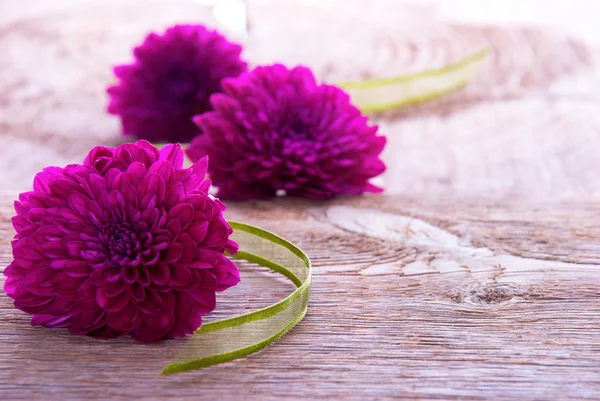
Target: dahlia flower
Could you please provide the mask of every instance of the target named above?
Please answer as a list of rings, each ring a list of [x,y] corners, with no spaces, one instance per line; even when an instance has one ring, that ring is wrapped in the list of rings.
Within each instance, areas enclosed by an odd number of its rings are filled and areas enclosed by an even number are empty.
[[[339,195],[354,195],[366,192],[380,192],[381,189],[369,183],[369,179],[382,173],[386,167],[379,157],[387,139],[377,135],[377,127],[369,125],[366,118],[351,103],[347,94],[335,86],[317,84],[311,71],[303,67],[288,69],[281,65],[255,68],[252,72],[223,81],[223,93],[212,95],[211,102],[214,110],[195,117],[194,121],[204,133],[194,139],[186,152],[193,161],[209,155],[211,160],[208,172],[221,198],[233,199],[270,198],[283,190],[287,195],[317,199],[327,199]]]
[[[125,144],[116,148],[96,147],[89,154],[82,165],[46,168],[35,177],[33,191],[23,193],[15,203],[16,215],[11,219],[16,232],[12,245],[14,260],[3,272],[8,277],[3,287],[18,309],[33,315],[32,325],[67,328],[72,333],[107,338],[129,334],[139,341],[152,341],[190,334],[201,325],[203,315],[215,308],[215,291],[221,291],[238,283],[239,273],[236,266],[224,256],[224,250],[235,254],[238,245],[229,239],[232,230],[223,217],[224,205],[207,194],[211,183],[205,176],[208,161],[205,157],[188,169],[183,169],[183,152],[179,145],[168,145],[160,151],[144,140],[133,144]]]
[[[240,59],[241,47],[228,41],[217,32],[208,30],[202,25],[179,25],[169,29],[161,36],[155,33],[150,34],[141,45],[134,50],[135,63],[116,67],[113,72],[121,82],[107,89],[111,99],[107,111],[120,116],[124,134],[152,141],[179,142],[188,142],[200,132],[190,118],[211,109],[209,101],[210,95],[221,90],[221,79],[228,77],[235,77],[247,69],[246,63]]]

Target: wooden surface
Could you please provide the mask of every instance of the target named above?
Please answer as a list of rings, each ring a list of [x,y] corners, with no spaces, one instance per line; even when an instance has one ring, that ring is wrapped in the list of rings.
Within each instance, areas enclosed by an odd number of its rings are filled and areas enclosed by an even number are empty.
[[[175,399],[388,399],[600,399],[600,183],[597,150],[600,143],[600,75],[595,47],[551,29],[490,24],[484,26],[439,20],[430,6],[398,2],[393,13],[349,6],[334,19],[330,7],[298,4],[291,8],[256,4],[251,9],[251,31],[247,41],[247,56],[254,64],[278,60],[310,64],[322,78],[331,81],[377,75],[390,75],[442,65],[485,45],[494,51],[477,78],[464,90],[440,101],[377,117],[390,142],[384,156],[390,168],[382,180],[387,194],[316,202],[289,199],[229,204],[228,217],[269,228],[301,246],[313,259],[313,283],[309,311],[302,323],[271,347],[245,359],[191,373],[161,377],[159,372],[181,346],[181,340],[141,345],[129,339],[105,341],[69,335],[65,331],[30,327],[28,316],[12,307],[11,300],[0,290],[0,399],[121,399],[169,397]],[[192,15],[211,17],[194,2],[178,1],[165,12],[157,1],[139,11],[132,0],[108,7],[42,11],[42,16],[14,17],[16,3],[4,0],[11,19],[0,25],[0,84],[0,140],[0,271],[10,262],[12,200],[30,185],[32,174],[44,165],[78,162],[92,145],[120,143],[117,121],[105,115],[103,89],[110,80],[110,64],[127,58],[127,50],[147,29]],[[260,307],[282,298],[291,288],[276,276],[244,266],[240,285],[220,295],[213,319]],[[317,26],[323,38],[312,47],[293,49],[284,40],[313,37]],[[570,17],[573,28],[584,15],[575,13],[561,19],[563,29]],[[352,32],[358,14],[364,30]]]

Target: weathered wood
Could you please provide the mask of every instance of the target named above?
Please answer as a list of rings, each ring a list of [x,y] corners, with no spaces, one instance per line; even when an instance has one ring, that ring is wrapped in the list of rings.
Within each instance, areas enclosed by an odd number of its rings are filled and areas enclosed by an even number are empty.
[[[387,194],[316,202],[289,199],[228,204],[228,218],[256,224],[275,231],[301,246],[312,257],[314,278],[308,315],[303,322],[270,348],[244,359],[200,371],[165,377],[157,375],[183,343],[179,340],[147,345],[124,339],[105,341],[69,335],[64,330],[31,328],[28,316],[12,307],[11,300],[0,290],[0,399],[119,399],[171,397],[175,399],[394,398],[417,399],[600,399],[600,207],[595,200],[600,194],[598,149],[600,75],[595,51],[581,43],[545,30],[446,24],[421,15],[418,25],[410,15],[401,18],[412,25],[397,24],[400,12],[383,21],[381,12],[346,6],[346,19],[323,25],[331,16],[328,6],[273,6],[252,8],[252,32],[248,40],[248,55],[254,63],[277,60],[293,63],[300,55],[326,80],[412,71],[451,61],[484,44],[495,51],[474,83],[447,99],[379,117],[390,141],[385,156],[389,169],[383,179]],[[0,84],[0,140],[0,271],[10,262],[12,200],[30,185],[32,174],[44,165],[78,162],[92,145],[120,143],[117,122],[104,114],[103,88],[110,80],[110,64],[127,58],[127,50],[147,28],[204,12],[196,3],[182,0],[167,11],[156,4],[142,8],[124,5],[47,14],[61,17],[18,19],[0,26]],[[242,265],[242,283],[219,296],[218,309],[208,320],[268,305],[284,296],[292,287],[274,274]],[[322,29],[323,47],[303,54],[282,44],[303,32],[302,15],[314,17],[313,25]],[[352,58],[353,47],[336,46],[336,39],[367,48],[364,58]],[[353,33],[352,17],[364,16],[365,32]]]
[[[256,202],[230,205],[229,216],[272,229],[301,245],[314,258],[314,282],[309,312],[303,323],[269,349],[245,359],[202,371],[162,378],[157,373],[178,347],[177,340],[145,346],[126,339],[103,341],[68,335],[64,331],[28,327],[29,317],[13,309],[5,295],[0,298],[0,337],[4,345],[1,391],[12,399],[16,395],[39,396],[101,397],[183,396],[282,398],[289,396],[306,398],[340,396],[365,399],[388,396],[430,399],[530,398],[545,399],[568,394],[571,398],[596,397],[600,388],[600,298],[598,292],[599,231],[591,225],[598,214],[597,205],[581,204],[504,206],[485,201],[476,204],[396,197],[370,197],[357,200],[347,199],[324,204],[298,201]],[[239,312],[241,307],[254,308],[281,297],[288,288],[252,271],[244,271],[243,284],[219,297],[219,315]],[[10,258],[7,240],[2,242],[0,261],[5,264]],[[0,227],[5,236],[10,230],[5,219]],[[0,204],[7,205],[12,196],[3,195]],[[5,205],[1,215],[10,214]]]

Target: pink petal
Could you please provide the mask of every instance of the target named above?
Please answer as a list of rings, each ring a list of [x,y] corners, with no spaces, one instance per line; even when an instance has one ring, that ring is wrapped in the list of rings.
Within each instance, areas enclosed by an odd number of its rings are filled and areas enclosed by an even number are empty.
[[[202,243],[205,239],[207,235],[209,228],[209,223],[206,221],[198,221],[190,225],[186,231],[191,237],[193,241],[197,244]]]
[[[65,272],[61,272],[55,276],[52,281],[52,285],[56,292],[60,294],[72,294],[78,291],[79,287],[84,283],[86,279],[82,277],[75,278],[68,276]]]
[[[208,156],[204,156],[199,160],[194,163],[191,167],[193,174],[203,177],[205,177],[207,173],[209,161],[209,157]]]
[[[145,313],[150,314],[158,312],[163,306],[164,302],[160,294],[156,292],[146,289],[145,297],[143,301],[138,303],[139,308]]]
[[[167,225],[166,229],[170,232],[172,241],[176,241],[181,230],[181,222],[178,220],[171,220]]]
[[[68,196],[68,203],[70,208],[81,216],[85,216],[86,212],[86,203],[90,201],[88,197],[79,192],[73,191]]]
[[[103,309],[108,312],[117,312],[123,309],[127,305],[129,301],[129,297],[123,293],[115,297],[111,298],[107,297],[104,293],[100,287],[96,292],[96,300],[99,306]]]
[[[125,268],[124,266],[122,273],[125,283],[130,284],[131,284],[137,281],[139,276],[138,269],[135,267],[130,266],[126,266]]]
[[[184,188],[188,193],[193,191],[197,189],[200,184],[202,183],[205,178],[208,165],[208,156],[205,156],[194,164],[191,168],[192,174],[188,177],[184,183]]]
[[[171,244],[170,244],[168,248],[161,253],[161,261],[165,263],[170,263],[177,262],[181,257],[183,253],[184,247],[182,244],[176,242]]]
[[[384,191],[384,189],[380,187],[374,185],[370,183],[367,183],[364,189],[364,192],[373,193],[380,193]]]
[[[178,144],[169,144],[162,148],[159,152],[159,160],[165,160],[171,163],[176,170],[182,169],[184,161],[184,157],[181,145],[177,143]]]
[[[64,315],[72,312],[76,307],[73,300],[73,296],[59,296],[54,297],[51,303],[50,308],[51,314],[57,315]]]
[[[45,257],[52,258],[66,257],[66,253],[64,248],[60,241],[55,240],[53,241],[48,241],[43,243],[39,246],[41,249]]]
[[[147,174],[142,180],[139,186],[138,191],[142,196],[142,200],[140,203],[140,208],[145,210],[148,206],[149,202],[152,197],[156,197],[156,204],[161,205],[165,197],[166,187],[165,181],[157,174]]]
[[[71,322],[72,316],[68,315],[69,316],[57,316],[45,314],[36,314],[32,316],[31,326],[41,326],[53,328],[61,328],[70,326]]]
[[[182,255],[178,262],[183,264],[187,264],[193,261],[195,257],[196,253],[196,248],[197,248],[196,244],[192,238],[186,233],[184,232],[179,235],[178,242],[184,246]]]
[[[222,255],[220,262],[215,265],[211,270],[211,271],[215,276],[217,280],[217,291],[223,291],[239,283],[240,279],[239,271],[236,265],[230,260],[226,257]]]
[[[150,277],[153,283],[157,285],[162,285],[166,284],[169,280],[170,276],[170,270],[168,265],[161,263],[149,268]]]
[[[25,282],[29,285],[39,285],[47,282],[53,278],[57,273],[56,271],[50,268],[41,268],[29,272],[25,278]]]
[[[135,67],[131,65],[118,65],[120,66],[115,66],[113,69],[115,76],[122,79],[122,78],[126,78],[135,71]]]
[[[138,280],[140,284],[144,286],[148,286],[150,283],[151,282],[149,274],[147,268],[144,267],[139,269],[139,276]]]
[[[141,161],[149,166],[157,161],[159,154],[159,150],[149,142],[145,140],[140,140],[133,144],[132,152],[131,150],[132,155],[136,161]],[[120,146],[128,146],[126,144]]]
[[[24,294],[18,296],[15,301],[15,305],[21,310],[21,306],[26,307],[33,307],[45,305],[49,304],[53,299],[55,297],[38,296],[29,292],[25,292]]]
[[[106,318],[107,324],[112,328],[116,330],[128,332],[134,329],[141,324],[142,320],[141,321],[139,310],[135,303],[131,302],[121,310],[117,312],[106,312]]]
[[[47,285],[30,285],[27,287],[29,291],[33,294],[40,296],[46,297],[50,297],[56,295],[56,291],[54,289],[50,284],[45,284]],[[10,289],[9,287],[5,285],[5,290],[10,296]]]
[[[78,291],[78,296],[77,305],[80,309],[87,310],[94,310],[98,309],[98,305],[96,301],[96,296],[97,288],[91,285],[89,280],[82,284]]]
[[[194,208],[188,203],[180,203],[173,207],[168,213],[168,220],[178,220],[181,224],[181,229],[186,229],[192,221],[194,214]]]
[[[27,240],[26,242],[24,237],[22,240],[17,242],[13,242],[13,255],[15,259],[21,262],[21,260],[38,261],[44,260],[45,258],[32,248],[27,245]]]
[[[213,264],[203,260],[194,260],[194,261],[186,265],[190,268],[203,269],[208,269],[213,267]]]
[[[163,179],[166,184],[169,184],[174,179],[175,175],[175,170],[173,166],[170,162],[163,160],[159,160],[150,167],[148,171],[149,174],[157,174]]]
[[[205,239],[201,243],[202,246],[209,247],[225,244],[228,238],[229,234],[229,229],[227,225],[222,222],[214,219],[209,228]]]
[[[239,246],[235,241],[228,239],[224,247],[225,251],[233,255],[235,255],[237,252],[239,248]]]
[[[124,282],[120,280],[112,282],[106,281],[102,284],[102,289],[105,295],[110,298],[114,297],[124,292],[127,288]]]
[[[143,285],[139,283],[134,283],[127,287],[128,295],[134,300],[138,302],[142,302],[145,298],[145,293],[146,293],[145,289]]]
[[[168,327],[173,320],[173,310],[164,309],[155,314],[149,315],[144,315],[144,322],[149,326],[158,329]]]
[[[73,260],[65,262],[64,269],[65,273],[72,277],[88,277],[91,272],[91,267],[86,262],[82,261]]]
[[[177,321],[186,321],[189,319],[193,312],[195,305],[193,298],[185,291],[174,291],[176,303],[175,314]]]
[[[117,175],[112,184],[112,188],[117,191],[121,192],[121,193],[131,186],[137,184],[133,174],[126,172],[124,172],[118,175]],[[133,166],[129,166],[130,170]]]
[[[151,315],[143,315],[144,322],[132,333],[133,337],[140,341],[155,341],[167,337],[169,332],[173,326],[174,320],[173,310],[175,305],[173,294],[168,294],[165,298],[166,307],[157,314]]]
[[[84,334],[96,329],[104,324],[104,312],[101,310],[94,310],[92,311],[83,311],[78,313],[74,315],[73,319],[69,328],[69,332],[73,334]]]
[[[183,265],[178,264],[176,265],[170,265],[170,282],[175,285],[180,286],[184,286],[190,283],[192,276],[191,272],[190,272],[189,268]]]
[[[85,177],[85,181],[83,185],[89,197],[96,200],[101,198],[102,191],[104,191],[104,178],[100,174],[92,173],[94,174],[89,174]]]
[[[144,178],[147,174],[147,170],[146,166],[142,163],[138,162],[133,162],[127,169],[127,173],[130,173],[133,178],[135,179],[136,183],[140,183]]]
[[[168,335],[166,334],[170,331],[173,324],[173,319],[166,326],[159,328],[154,327],[143,323],[135,329],[132,333],[132,337],[139,341],[144,342],[151,342],[156,341],[162,339]]]
[[[184,188],[182,183],[177,181],[168,186],[166,192],[165,198],[163,201],[163,205],[166,211],[172,209],[174,206],[183,202],[185,197],[185,193]]]
[[[107,159],[112,158],[115,149],[102,146],[95,146],[89,153],[86,157],[83,164],[92,167],[98,159]]]
[[[212,291],[203,289],[199,286],[188,292],[189,295],[193,298],[196,303],[196,310],[201,312],[205,314],[209,313],[213,311],[216,305],[216,294]]]
[[[217,251],[210,249],[198,248],[196,252],[196,260],[191,265],[198,266],[206,266],[211,267],[220,261],[221,253]],[[205,267],[200,267],[203,268]]]
[[[115,184],[116,178],[123,172],[119,169],[114,167],[112,168],[111,168],[104,174],[105,178],[105,188],[107,191],[111,191],[114,187],[114,182]]]
[[[53,176],[54,177],[50,177],[48,185],[50,191],[55,197],[62,198],[66,198],[70,192],[74,190],[76,186],[74,182],[70,179]]]

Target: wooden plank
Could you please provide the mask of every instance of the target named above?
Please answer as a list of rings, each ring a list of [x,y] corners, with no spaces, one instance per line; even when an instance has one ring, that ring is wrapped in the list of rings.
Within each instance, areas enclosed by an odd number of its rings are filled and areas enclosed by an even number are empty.
[[[594,150],[598,148],[600,71],[596,51],[580,42],[546,30],[449,24],[407,12],[397,24],[401,8],[387,18],[375,8],[344,7],[346,18],[323,25],[342,9],[298,4],[294,7],[269,5],[252,7],[253,30],[247,42],[248,55],[254,63],[276,60],[294,63],[299,51],[284,45],[301,33],[309,16],[325,40],[303,56],[323,79],[334,80],[412,71],[445,63],[484,45],[495,50],[479,76],[464,90],[445,99],[377,118],[390,141],[384,157],[390,168],[382,180],[387,194],[316,202],[286,199],[228,204],[228,217],[269,228],[301,246],[313,258],[314,280],[308,314],[301,324],[272,346],[248,358],[194,372],[161,378],[160,371],[182,345],[181,339],[143,345],[128,339],[105,341],[70,335],[59,329],[31,328],[28,316],[12,307],[12,301],[0,290],[0,399],[107,399],[156,398],[259,399],[312,398],[377,399],[595,399],[600,397],[600,241],[598,160]],[[181,0],[166,12],[157,2],[140,9],[133,0],[112,5],[17,19],[0,28],[0,79],[0,131],[0,271],[10,262],[12,202],[43,165],[79,162],[93,144],[115,145],[121,141],[116,120],[105,117],[103,89],[110,80],[110,65],[126,58],[129,48],[147,29],[191,15],[207,17],[197,3]],[[207,320],[262,307],[285,296],[291,286],[273,274],[243,264],[242,283],[219,296],[218,308]],[[363,16],[364,30],[353,33],[355,16]],[[366,57],[352,57],[361,42]]]
[[[251,396],[262,399],[343,397],[360,399],[390,396],[429,399],[533,398],[544,399],[567,393],[572,399],[596,396],[600,386],[600,320],[598,228],[592,225],[598,213],[598,205],[582,204],[504,206],[488,202],[472,204],[438,199],[433,201],[387,196],[319,203],[295,201],[231,203],[228,216],[272,229],[302,246],[314,259],[314,279],[309,312],[303,323],[273,346],[252,357],[202,371],[160,378],[159,371],[179,347],[180,340],[148,345],[125,339],[105,341],[69,335],[63,331],[28,327],[29,317],[13,308],[6,296],[0,297],[0,337],[3,347],[0,391],[11,400],[26,391],[27,397],[127,398],[144,396],[209,397]],[[283,296],[286,286],[263,274],[244,269],[242,285],[220,296],[218,316],[260,306]],[[8,245],[9,223],[5,218],[0,225],[2,235],[0,259],[3,265],[11,259]],[[10,215],[7,205],[14,196],[3,194],[1,216]]]

